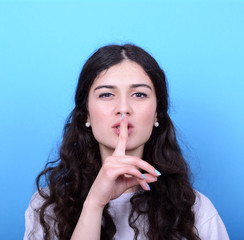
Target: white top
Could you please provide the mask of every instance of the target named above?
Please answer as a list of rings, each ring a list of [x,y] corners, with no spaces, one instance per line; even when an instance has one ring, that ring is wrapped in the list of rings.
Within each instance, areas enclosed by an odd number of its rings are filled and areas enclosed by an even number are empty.
[[[198,231],[201,240],[229,240],[229,238],[225,227],[217,211],[211,202],[207,197],[200,193],[196,191],[196,201],[193,207],[196,219],[195,225]],[[129,227],[128,220],[131,208],[130,199],[134,193],[125,193],[118,198],[114,200],[110,201],[109,211],[112,216],[117,230],[113,240],[133,240],[134,234],[133,229]],[[24,240],[39,240],[43,239],[43,232],[42,228],[40,224],[38,214],[33,210],[38,207],[42,204],[43,200],[37,192],[33,196],[25,214],[25,223],[26,227],[24,236]],[[147,239],[144,233],[147,229],[147,220],[142,215],[138,219],[138,227],[140,231],[138,238],[138,240],[145,240]],[[54,213],[51,205],[47,211],[51,215]],[[49,223],[52,229],[54,227],[54,222],[50,221]],[[35,231],[34,236],[28,237],[33,230]],[[53,236],[52,239],[54,240],[58,239]]]

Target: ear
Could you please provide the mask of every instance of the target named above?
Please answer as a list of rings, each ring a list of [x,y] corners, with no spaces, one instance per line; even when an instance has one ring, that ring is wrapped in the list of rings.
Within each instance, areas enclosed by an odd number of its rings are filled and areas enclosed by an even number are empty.
[[[157,115],[157,111],[155,114],[155,118],[154,123],[158,121]]]

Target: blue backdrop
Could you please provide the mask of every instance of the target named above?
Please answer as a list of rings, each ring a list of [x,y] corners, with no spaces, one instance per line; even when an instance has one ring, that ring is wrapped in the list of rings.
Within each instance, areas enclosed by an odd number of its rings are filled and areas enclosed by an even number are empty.
[[[0,6],[0,159],[1,163],[0,182],[0,229],[0,239],[22,239],[24,231],[24,212],[35,189],[34,184],[35,177],[43,168],[49,156],[55,156],[61,137],[65,119],[74,106],[73,99],[78,76],[83,63],[93,51],[104,44],[132,42],[144,48],[154,56],[165,71],[168,79],[171,99],[171,116],[177,128],[181,143],[195,175],[195,187],[210,198],[216,207],[225,223],[231,239],[244,239],[244,230],[243,226],[244,178],[243,170],[244,166],[244,113],[243,109],[244,97],[244,27],[244,1],[169,0],[165,1],[147,0],[95,1],[0,1]]]

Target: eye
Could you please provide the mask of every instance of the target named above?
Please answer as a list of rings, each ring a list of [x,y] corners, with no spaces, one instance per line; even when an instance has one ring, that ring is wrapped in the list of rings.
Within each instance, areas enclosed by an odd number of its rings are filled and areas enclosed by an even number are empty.
[[[103,93],[99,95],[99,98],[108,98],[114,96],[112,93],[106,92],[107,93]]]
[[[142,92],[137,92],[132,95],[135,96],[137,98],[142,99],[147,97],[147,94],[146,94]]]

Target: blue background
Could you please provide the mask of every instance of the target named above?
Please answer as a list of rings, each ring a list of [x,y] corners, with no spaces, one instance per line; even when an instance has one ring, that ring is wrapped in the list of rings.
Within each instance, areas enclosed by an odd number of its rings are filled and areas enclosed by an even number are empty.
[[[65,119],[74,106],[73,99],[79,73],[84,62],[94,50],[105,44],[132,42],[144,48],[153,55],[165,71],[168,79],[171,99],[171,116],[177,128],[182,147],[195,175],[195,187],[211,199],[224,221],[231,239],[244,239],[243,217],[244,213],[244,176],[243,172],[244,166],[244,113],[243,109],[244,97],[244,1],[194,1],[187,0],[149,1],[143,0],[93,1],[0,1],[0,159],[1,163],[0,180],[0,239],[22,239],[24,231],[24,212],[35,189],[34,182],[36,176],[43,168],[49,156],[54,157],[61,139]]]

